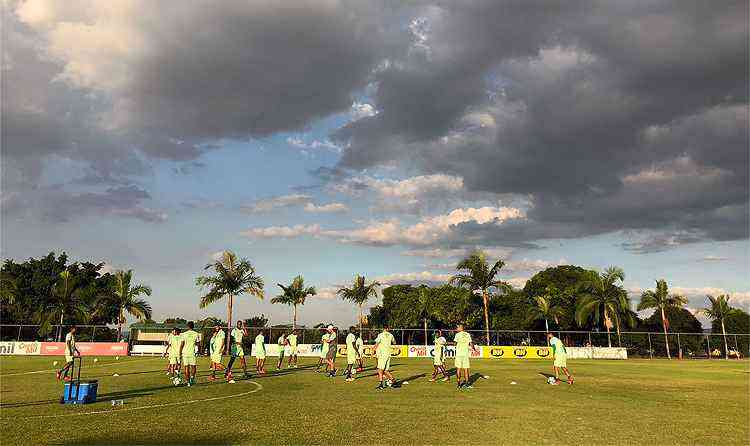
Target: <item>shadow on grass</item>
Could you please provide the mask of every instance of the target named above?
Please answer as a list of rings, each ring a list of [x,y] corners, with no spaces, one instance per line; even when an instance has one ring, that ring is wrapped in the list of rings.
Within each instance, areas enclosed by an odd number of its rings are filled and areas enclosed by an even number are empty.
[[[427,373],[424,373],[420,374],[414,375],[397,380],[393,385],[394,388],[400,388],[404,382],[408,382],[413,381],[419,378],[425,377]]]
[[[133,438],[126,440],[117,440],[103,434],[95,435],[83,436],[60,443],[66,445],[128,445],[132,444],[153,445],[176,445],[199,444],[224,445],[237,444],[237,439],[230,439],[224,436],[211,436],[193,437],[188,439],[183,436],[166,437],[161,435],[157,438]]]

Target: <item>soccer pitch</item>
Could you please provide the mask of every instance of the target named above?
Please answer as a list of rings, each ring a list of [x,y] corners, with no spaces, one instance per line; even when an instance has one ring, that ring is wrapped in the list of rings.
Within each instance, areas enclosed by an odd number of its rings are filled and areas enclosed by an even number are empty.
[[[192,387],[173,387],[165,373],[164,358],[103,358],[96,363],[85,357],[82,378],[99,380],[99,402],[75,407],[59,404],[63,385],[55,380],[52,362],[61,358],[3,357],[0,361],[0,416],[3,444],[117,444],[226,443],[281,444],[575,444],[747,444],[750,435],[748,426],[750,370],[748,361],[583,360],[569,361],[576,383],[548,386],[542,373],[550,373],[551,360],[472,360],[472,373],[488,375],[489,379],[476,378],[473,389],[457,391],[454,376],[450,383],[430,382],[431,360],[393,358],[393,371],[398,380],[408,379],[409,385],[377,392],[372,360],[356,381],[347,384],[341,376],[332,379],[313,371],[317,360],[300,358],[300,369],[274,371],[273,357],[268,360],[269,375],[229,384],[222,381],[208,383],[208,358],[199,358],[198,384]],[[122,406],[112,407],[111,400],[125,400]]]

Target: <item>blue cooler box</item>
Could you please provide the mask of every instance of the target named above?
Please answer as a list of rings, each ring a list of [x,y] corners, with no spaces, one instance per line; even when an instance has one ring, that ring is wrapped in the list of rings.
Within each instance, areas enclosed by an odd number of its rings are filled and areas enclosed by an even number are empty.
[[[91,381],[65,382],[64,387],[63,402],[67,404],[85,404],[95,402],[97,397],[98,381],[96,380],[89,380]]]

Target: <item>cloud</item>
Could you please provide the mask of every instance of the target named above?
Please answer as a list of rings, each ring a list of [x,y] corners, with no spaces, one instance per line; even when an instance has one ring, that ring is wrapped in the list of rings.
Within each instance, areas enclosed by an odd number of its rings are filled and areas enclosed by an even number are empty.
[[[728,257],[712,255],[707,255],[697,260],[700,262],[719,262],[729,260],[729,258]]]
[[[304,208],[305,212],[318,213],[337,213],[346,212],[349,210],[347,206],[342,203],[332,203],[320,205],[316,205],[313,203],[307,203]]]
[[[297,225],[293,226],[273,226],[261,228],[252,228],[240,233],[240,235],[250,238],[294,238],[305,235],[309,235],[316,236],[321,235],[321,229],[319,225]]]
[[[430,271],[423,271],[419,272],[395,273],[375,277],[375,280],[386,286],[401,284],[437,286],[446,284],[450,281],[452,274],[435,273]],[[522,288],[529,279],[525,277],[514,277],[516,278],[503,279],[515,288]]]
[[[670,286],[668,292],[684,296],[688,299],[688,306],[694,309],[706,308],[709,304],[706,296],[713,296],[726,295],[730,296],[730,305],[741,308],[745,311],[750,311],[750,290],[740,291],[732,291],[719,287],[694,287]],[[640,287],[629,287],[627,290],[636,305],[645,289]]]
[[[339,288],[334,286],[329,286],[327,287],[322,287],[317,289],[317,294],[314,296],[316,299],[331,300],[339,298],[337,292]]]
[[[462,258],[468,255],[473,251],[477,249],[484,251],[490,258],[499,258],[503,259],[507,258],[512,254],[513,250],[512,248],[481,246],[472,246],[474,247],[458,248],[438,248],[416,249],[408,250],[401,253],[403,256],[434,258]]]
[[[398,180],[394,179],[377,178],[365,175],[346,178],[339,182],[329,185],[328,189],[332,192],[358,197],[371,195],[374,199],[378,210],[391,211],[399,211],[403,213],[416,213],[429,210],[433,211],[442,205],[462,203],[466,201],[465,199],[463,179],[459,177],[440,174],[422,175]]]
[[[242,206],[242,210],[251,213],[267,213],[278,209],[304,205],[310,203],[312,199],[311,196],[303,194],[290,194],[276,197],[258,200],[248,205]]]
[[[340,147],[329,140],[320,141],[318,140],[314,140],[310,142],[307,142],[302,139],[298,137],[289,137],[285,140],[289,145],[305,150],[315,150],[322,149],[331,151],[336,153],[340,153],[342,149]]]
[[[732,2],[719,10],[700,3],[664,2],[657,11],[645,4],[569,4],[546,7],[520,2],[475,2],[460,8],[447,4],[424,6],[415,25],[413,43],[423,50],[404,53],[376,71],[372,101],[379,114],[349,123],[334,134],[334,139],[347,147],[339,167],[358,170],[396,163],[426,173],[461,177],[467,190],[530,197],[528,218],[500,231],[474,224],[465,225],[467,233],[489,244],[507,242],[530,245],[544,238],[575,238],[626,230],[665,233],[658,240],[633,249],[641,254],[704,240],[735,240],[748,238],[748,164],[747,75],[748,53],[747,2]]]

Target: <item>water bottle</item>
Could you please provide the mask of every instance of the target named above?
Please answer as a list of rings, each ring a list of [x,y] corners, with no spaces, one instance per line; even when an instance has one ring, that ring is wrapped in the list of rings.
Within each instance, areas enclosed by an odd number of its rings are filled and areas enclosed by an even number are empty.
[[[118,400],[113,400],[111,401],[111,405],[114,407],[119,406],[123,406],[124,404],[124,400],[120,400],[122,399]]]

